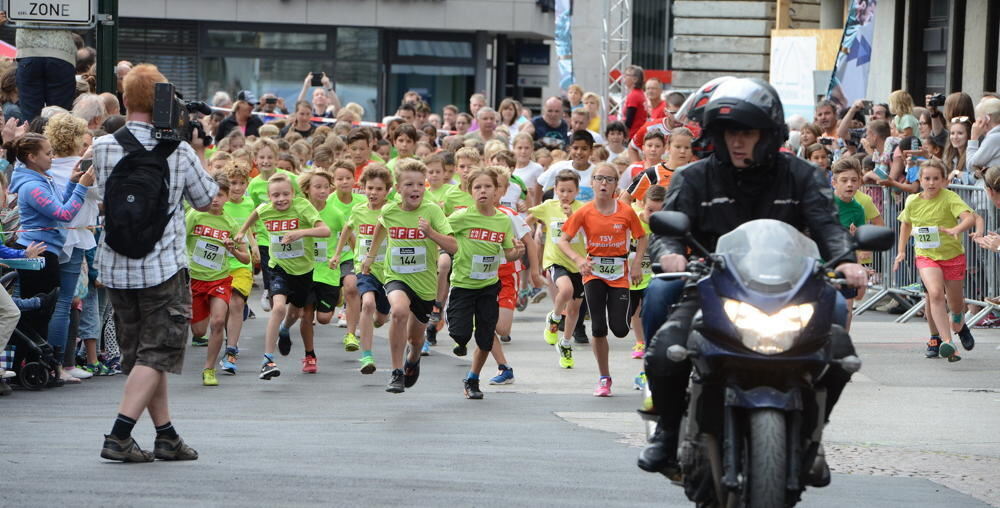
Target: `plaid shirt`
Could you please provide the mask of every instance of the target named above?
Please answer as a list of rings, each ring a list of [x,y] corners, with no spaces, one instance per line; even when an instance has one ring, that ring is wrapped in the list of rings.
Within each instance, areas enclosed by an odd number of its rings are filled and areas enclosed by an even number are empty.
[[[196,208],[207,206],[218,191],[218,187],[203,167],[197,155],[188,143],[183,142],[167,159],[172,172],[169,179],[169,199],[173,213],[161,239],[157,243],[153,251],[141,259],[132,259],[117,253],[102,241],[97,254],[97,261],[101,282],[111,289],[139,289],[153,287],[162,283],[187,266],[185,215],[181,199],[186,199]],[[112,135],[105,135],[94,141],[93,147],[97,186],[101,195],[105,195],[105,185],[115,165],[126,153]],[[125,125],[146,149],[152,149],[157,143],[152,125],[144,122],[130,121]]]

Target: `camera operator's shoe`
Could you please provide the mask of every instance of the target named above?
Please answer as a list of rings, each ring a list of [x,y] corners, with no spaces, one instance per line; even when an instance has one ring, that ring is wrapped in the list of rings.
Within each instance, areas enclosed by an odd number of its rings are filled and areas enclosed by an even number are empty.
[[[649,440],[649,444],[640,452],[637,462],[638,467],[645,471],[653,473],[661,473],[673,479],[680,472],[677,460],[678,431],[657,428],[656,432]]]

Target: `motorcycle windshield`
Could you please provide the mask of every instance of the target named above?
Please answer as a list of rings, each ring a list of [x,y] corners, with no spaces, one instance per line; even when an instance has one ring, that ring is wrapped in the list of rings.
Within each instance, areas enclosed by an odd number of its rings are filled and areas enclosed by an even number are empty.
[[[791,290],[806,270],[810,270],[814,262],[820,258],[818,248],[813,241],[785,222],[767,219],[761,219],[745,223],[719,239],[717,243],[717,253],[727,255],[732,267],[744,285],[754,290],[770,293],[777,293]]]

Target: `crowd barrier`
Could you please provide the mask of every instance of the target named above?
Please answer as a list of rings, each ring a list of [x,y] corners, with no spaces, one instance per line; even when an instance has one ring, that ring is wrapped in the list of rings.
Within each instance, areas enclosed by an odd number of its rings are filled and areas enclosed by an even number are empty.
[[[905,323],[923,310],[926,305],[926,295],[916,268],[913,242],[909,241],[907,249],[907,255],[897,271],[893,272],[893,263],[898,251],[896,243],[890,250],[874,254],[871,265],[874,273],[869,282],[869,289],[864,299],[855,307],[854,316],[859,315],[871,309],[888,297],[909,308],[895,320],[899,323]],[[980,310],[966,313],[966,322],[970,327],[978,323],[993,310],[1000,310],[1000,306],[991,303],[987,298],[1000,296],[1000,288],[997,279],[998,273],[998,254],[984,249],[971,240],[973,229],[962,235],[967,262],[967,268],[964,291],[967,307]],[[901,225],[897,218],[903,207],[908,194],[877,185],[865,185],[861,191],[869,195],[881,213],[887,227],[891,228],[898,238]],[[950,185],[949,189],[957,193],[985,222],[984,233],[1000,230],[1000,211],[993,205],[984,188],[966,185]]]

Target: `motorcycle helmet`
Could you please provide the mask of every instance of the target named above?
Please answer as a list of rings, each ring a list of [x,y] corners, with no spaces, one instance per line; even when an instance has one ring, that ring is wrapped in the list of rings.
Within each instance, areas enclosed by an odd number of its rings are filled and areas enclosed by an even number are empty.
[[[730,76],[723,76],[711,80],[703,85],[695,92],[688,96],[682,105],[674,115],[677,121],[686,125],[692,123],[696,124],[700,127],[703,126],[703,115],[704,109],[712,95],[720,84],[737,78]]]
[[[719,85],[704,108],[702,124],[707,137],[713,140],[715,147],[715,155],[724,163],[731,164],[724,136],[726,128],[749,129],[760,129],[761,136],[753,152],[754,166],[770,166],[788,136],[788,129],[784,119],[783,107],[778,94],[771,85],[757,78],[738,78],[729,80]]]

